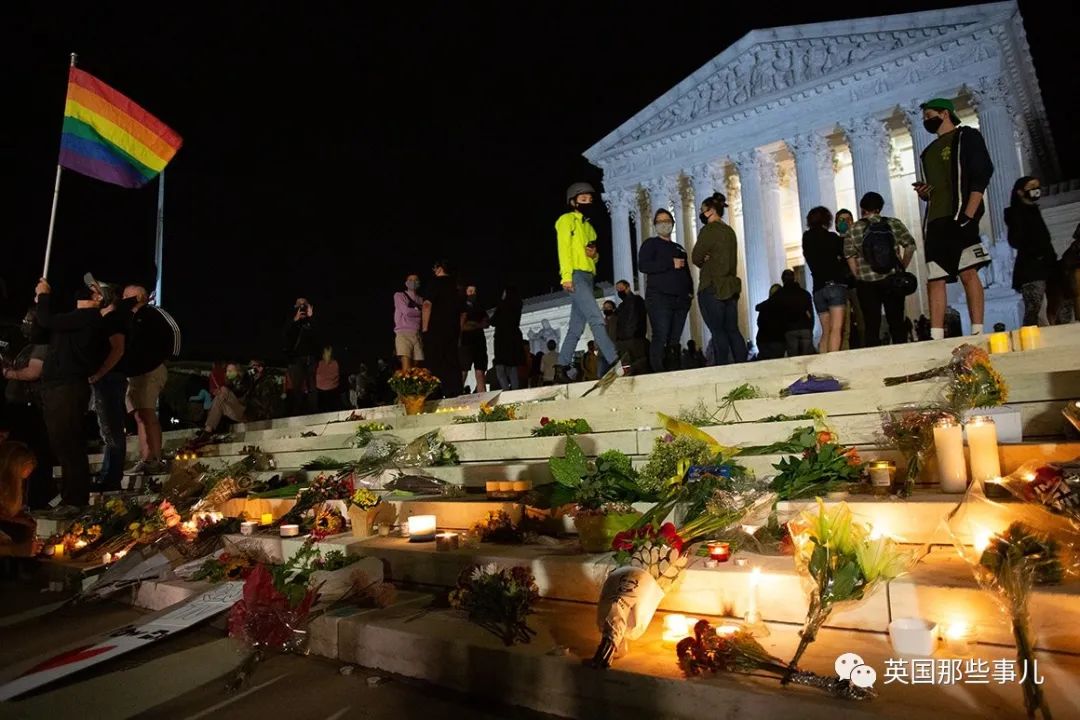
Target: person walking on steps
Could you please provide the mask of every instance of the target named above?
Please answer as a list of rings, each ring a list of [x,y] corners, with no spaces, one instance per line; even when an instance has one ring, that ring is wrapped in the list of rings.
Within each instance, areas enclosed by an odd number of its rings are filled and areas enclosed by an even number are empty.
[[[559,217],[555,225],[556,230],[560,277],[563,288],[571,296],[571,313],[566,335],[559,356],[558,383],[569,382],[567,370],[572,366],[576,347],[587,323],[590,327],[600,351],[609,364],[617,366],[617,375],[626,374],[615,347],[607,334],[603,316],[595,298],[595,277],[598,254],[596,232],[589,220],[595,209],[594,201],[595,191],[591,184],[578,182],[570,186],[566,194],[568,210]]]
[[[650,359],[653,372],[661,372],[679,369],[681,339],[691,305],[693,286],[687,254],[683,247],[672,239],[675,226],[673,215],[665,208],[656,211],[653,223],[656,235],[645,240],[640,249],[638,267],[646,277],[645,301],[652,330],[650,349]]]
[[[937,98],[922,104],[925,131],[938,136],[921,155],[924,182],[914,183],[915,192],[927,203],[924,232],[931,320],[931,339],[945,338],[946,284],[960,280],[966,293],[972,336],[983,332],[984,307],[984,290],[977,271],[991,262],[990,256],[980,239],[979,222],[985,211],[983,197],[994,170],[983,136],[975,128],[961,127],[952,100]]]

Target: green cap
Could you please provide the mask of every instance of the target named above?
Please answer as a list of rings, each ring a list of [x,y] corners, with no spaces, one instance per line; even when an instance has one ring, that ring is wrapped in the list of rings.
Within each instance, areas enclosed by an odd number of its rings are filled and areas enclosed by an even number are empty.
[[[920,105],[921,109],[943,110],[955,114],[955,105],[953,101],[945,98],[934,98]]]

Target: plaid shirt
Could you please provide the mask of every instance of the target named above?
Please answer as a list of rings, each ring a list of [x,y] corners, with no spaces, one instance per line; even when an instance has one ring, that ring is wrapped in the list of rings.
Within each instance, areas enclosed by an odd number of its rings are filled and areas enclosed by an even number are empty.
[[[903,250],[907,248],[916,248],[915,240],[908,230],[900,220],[892,217],[871,216],[860,220],[856,222],[844,239],[845,258],[856,258],[856,280],[863,282],[875,282],[883,279],[887,276],[874,272],[868,263],[863,260],[862,253],[863,239],[871,223],[880,219],[887,222],[897,243],[898,256],[902,256]]]

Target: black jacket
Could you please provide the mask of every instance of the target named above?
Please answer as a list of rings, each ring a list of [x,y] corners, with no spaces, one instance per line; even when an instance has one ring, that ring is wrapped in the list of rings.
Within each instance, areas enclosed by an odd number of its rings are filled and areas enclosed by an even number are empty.
[[[837,234],[822,228],[813,228],[804,232],[802,243],[803,254],[812,275],[815,292],[825,287],[828,282],[845,284],[850,271],[844,259],[843,239]]]
[[[492,320],[492,324],[494,328],[494,364],[515,367],[524,363],[525,357],[522,334],[520,330],[520,323],[523,305],[520,299],[504,300],[497,305]]]
[[[638,295],[631,292],[618,306],[616,312],[616,341],[625,341],[645,338],[647,327],[647,313],[644,300]]]
[[[304,318],[300,320],[291,319],[286,326],[284,333],[284,347],[288,361],[293,361],[305,359],[314,359],[320,356],[322,350],[318,337],[314,318]]]
[[[1049,231],[1037,205],[1017,205],[1005,209],[1004,216],[1008,231],[1007,238],[1010,246],[1017,250],[1013,278],[1013,288],[1019,292],[1025,283],[1049,280],[1057,259]]]
[[[950,185],[951,191],[951,208],[954,219],[958,219],[966,204],[968,196],[971,192],[985,192],[994,171],[994,167],[982,136],[978,130],[961,125],[952,136]],[[978,221],[985,212],[985,203],[981,201],[973,220]],[[923,153],[920,160],[924,159],[929,147]]]
[[[51,312],[51,298],[49,294],[39,296],[37,304],[37,323],[51,332],[49,347],[44,361],[41,381],[43,387],[76,383],[87,383],[89,377],[99,369],[108,352],[108,342],[103,333],[103,318],[97,308],[77,309],[69,313],[55,314]]]
[[[151,305],[145,305],[132,315],[125,345],[125,353],[118,367],[127,377],[136,377],[152,371],[179,352],[179,330],[170,316],[158,307]]]
[[[643,243],[639,253],[638,264],[639,270],[647,276],[646,291],[647,296],[654,293],[677,296],[693,294],[693,284],[689,268],[690,261],[686,252],[680,244],[657,237],[650,237]],[[683,269],[676,269],[673,262],[677,257],[685,262]]]
[[[784,322],[785,331],[812,329],[814,325],[812,297],[809,293],[796,283],[785,285],[769,300],[773,300],[780,309]]]
[[[756,305],[755,309],[758,313],[757,334],[756,338],[759,349],[764,345],[770,343],[784,343],[786,330],[783,310],[776,299],[776,295],[775,295]]]

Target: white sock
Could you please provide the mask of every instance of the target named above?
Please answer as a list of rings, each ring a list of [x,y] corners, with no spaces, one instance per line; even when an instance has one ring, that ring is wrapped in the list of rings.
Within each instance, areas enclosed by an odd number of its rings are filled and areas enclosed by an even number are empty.
[[[977,324],[973,323],[971,326],[971,335],[974,336],[981,335],[983,332],[983,324]]]
[[[932,340],[941,340],[945,338],[944,328],[931,328],[930,333]]]

